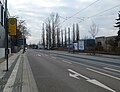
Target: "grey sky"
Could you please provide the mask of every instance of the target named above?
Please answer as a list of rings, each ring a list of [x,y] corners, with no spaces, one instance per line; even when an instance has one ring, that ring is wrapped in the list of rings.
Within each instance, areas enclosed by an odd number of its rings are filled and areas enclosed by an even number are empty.
[[[115,18],[117,18],[117,14],[119,10],[120,12],[120,0],[99,0],[95,3],[86,9],[81,12],[79,12],[79,11],[85,8],[96,0],[8,0],[8,8],[11,15],[12,16],[16,15],[25,20],[27,20],[26,21],[28,28],[30,28],[32,36],[27,40],[28,44],[31,42],[32,43],[38,43],[39,39],[40,41],[41,32],[41,28],[42,24],[45,20],[49,16],[51,12],[55,12],[59,13],[60,16],[65,18],[68,17],[69,17],[78,12],[79,13],[70,19],[61,24],[62,29],[64,29],[64,27],[71,27],[72,29],[72,24],[75,23],[79,23],[80,28],[81,38],[85,38],[83,37],[88,36],[90,37],[90,34],[88,33],[90,26],[93,20],[98,26],[99,24],[99,32],[97,36],[105,36],[116,35],[118,30],[112,26],[116,23]],[[93,17],[90,17],[103,11],[109,9],[109,11],[105,12]],[[85,20],[86,21],[80,21],[82,20],[77,18],[81,18]],[[61,23],[64,19],[61,18]],[[112,8],[112,7],[117,6],[114,8]]]

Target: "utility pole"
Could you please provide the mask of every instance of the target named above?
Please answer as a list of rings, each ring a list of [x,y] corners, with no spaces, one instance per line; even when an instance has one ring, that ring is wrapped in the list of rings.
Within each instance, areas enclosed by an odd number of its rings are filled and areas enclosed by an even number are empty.
[[[118,47],[120,47],[120,10],[118,14],[118,19],[115,20],[117,20],[116,25],[117,26],[113,26],[119,28],[117,39],[118,41]]]
[[[25,51],[25,39],[24,30],[23,33],[23,54]]]
[[[7,0],[5,0],[5,52],[6,64],[6,71],[8,71],[8,22],[7,9]]]

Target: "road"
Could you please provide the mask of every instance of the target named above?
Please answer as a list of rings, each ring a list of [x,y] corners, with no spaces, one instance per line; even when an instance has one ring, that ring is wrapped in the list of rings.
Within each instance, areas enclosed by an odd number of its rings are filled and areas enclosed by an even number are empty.
[[[34,78],[36,82],[39,92],[120,92],[120,60],[116,58],[112,58],[95,56],[85,55],[81,55],[65,53],[57,51],[38,50],[28,49],[27,54],[28,59],[33,73]]]

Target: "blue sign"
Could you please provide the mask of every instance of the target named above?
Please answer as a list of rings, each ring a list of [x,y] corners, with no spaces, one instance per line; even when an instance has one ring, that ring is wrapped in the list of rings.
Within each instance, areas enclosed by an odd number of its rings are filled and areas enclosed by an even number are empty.
[[[23,40],[22,38],[17,40],[18,45],[26,45],[26,39],[24,38]]]

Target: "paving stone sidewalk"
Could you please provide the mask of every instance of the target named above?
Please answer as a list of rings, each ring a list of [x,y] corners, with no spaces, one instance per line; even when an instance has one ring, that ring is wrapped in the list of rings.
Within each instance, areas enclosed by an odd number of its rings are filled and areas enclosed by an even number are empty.
[[[14,54],[10,57],[9,58],[9,71],[5,71],[6,69],[6,61],[1,61],[0,66],[0,92],[38,92],[37,86],[32,73],[27,57],[25,52],[23,55],[22,51],[19,52]]]

